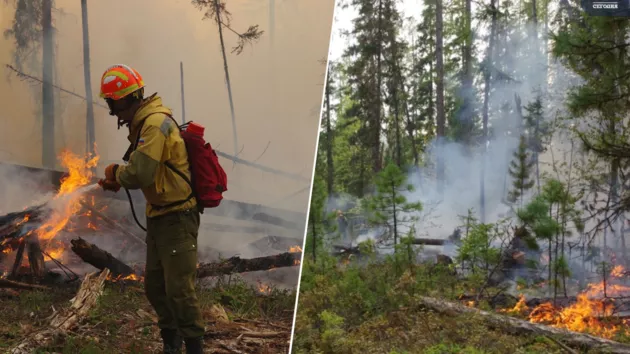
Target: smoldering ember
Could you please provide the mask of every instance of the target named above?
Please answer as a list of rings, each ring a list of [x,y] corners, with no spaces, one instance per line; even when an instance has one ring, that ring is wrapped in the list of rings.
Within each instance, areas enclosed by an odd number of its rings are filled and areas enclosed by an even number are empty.
[[[143,279],[143,267],[146,247],[143,233],[129,216],[129,207],[126,200],[119,201],[103,192],[92,173],[92,167],[96,166],[98,156],[84,158],[66,151],[59,158],[67,172],[61,173],[12,165],[0,164],[0,169],[8,175],[37,184],[42,193],[42,200],[0,217],[0,298],[28,296],[34,291],[64,289],[77,292],[73,303],[84,316],[95,304],[105,282],[114,282],[124,288],[135,288]],[[295,239],[270,235],[260,241],[252,242],[251,247],[271,255],[251,258],[231,257],[223,260],[213,249],[200,250],[200,260],[207,262],[198,264],[198,278],[202,286],[222,281],[222,276],[254,272],[256,280],[248,280],[260,297],[270,296],[274,290],[273,279],[282,282],[283,274],[279,278],[273,275],[285,267],[298,268],[301,257],[298,220],[300,216],[267,207],[226,200],[222,207],[208,211],[238,220],[253,220],[289,230],[296,233]],[[12,353],[26,353],[33,349],[52,344],[55,336],[77,324],[76,311],[62,312],[36,335],[30,335],[13,348]],[[269,228],[213,224],[210,229],[258,234]],[[266,338],[283,337],[280,332],[248,330],[251,338]],[[217,336],[228,338],[227,332],[235,329],[222,323]],[[221,321],[226,320],[224,311],[213,305],[214,310]],[[136,200],[136,205],[142,205],[142,200]],[[153,316],[143,312],[148,320]],[[216,335],[210,330],[209,336]],[[235,335],[243,334],[237,330]]]

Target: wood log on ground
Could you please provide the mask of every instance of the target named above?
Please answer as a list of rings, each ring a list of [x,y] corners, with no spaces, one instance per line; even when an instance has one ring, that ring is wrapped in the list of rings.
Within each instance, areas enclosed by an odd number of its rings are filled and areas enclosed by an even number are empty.
[[[197,277],[202,278],[214,276],[227,275],[235,273],[241,273],[268,270],[275,268],[297,266],[301,260],[302,252],[287,252],[282,254],[248,259],[243,259],[236,256],[221,262],[200,264],[197,271]]]
[[[418,305],[436,312],[451,316],[466,314],[475,315],[479,317],[491,328],[519,335],[529,334],[534,335],[545,335],[550,337],[554,337],[558,340],[571,347],[578,348],[586,348],[612,354],[630,354],[630,346],[617,342],[587,334],[569,331],[540,324],[534,323],[511,317],[467,307],[459,304],[433,298],[425,297],[417,297]]]
[[[26,289],[27,290],[48,290],[49,288],[44,286],[25,283],[14,281],[8,279],[0,278],[0,288]]]
[[[119,260],[109,253],[90,243],[81,238],[70,240],[72,245],[71,249],[76,254],[85,262],[101,270],[108,268],[113,276],[127,276],[135,273],[132,268]]]
[[[89,274],[85,277],[76,295],[72,300],[70,308],[55,313],[50,322],[49,327],[34,333],[25,338],[16,346],[8,352],[12,354],[27,354],[35,352],[35,349],[50,345],[54,339],[64,335],[69,330],[73,329],[88,313],[96,304],[102,292],[105,281],[110,274],[109,270],[105,269],[104,271]]]
[[[357,255],[361,254],[359,246],[355,246],[349,247],[341,245],[333,245],[333,250],[332,254],[336,256],[347,255]]]
[[[253,215],[252,218],[254,220],[282,227],[290,229],[294,229],[297,230],[301,227],[296,223],[277,217],[261,212],[260,212]]]
[[[445,244],[447,240],[441,239],[420,238],[414,238],[411,242],[412,244],[417,245],[437,246],[441,246]]]

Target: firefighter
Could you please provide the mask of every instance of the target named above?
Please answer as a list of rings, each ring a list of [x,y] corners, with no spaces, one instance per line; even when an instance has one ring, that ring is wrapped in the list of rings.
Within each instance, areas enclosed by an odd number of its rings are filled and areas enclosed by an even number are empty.
[[[110,115],[118,117],[118,128],[124,125],[129,127],[129,140],[132,144],[124,159],[128,163],[124,165],[112,164],[105,168],[105,179],[100,182],[104,189],[117,191],[122,187],[126,189],[141,189],[146,199],[147,233],[146,239],[147,249],[144,285],[147,298],[158,315],[158,324],[164,345],[164,353],[180,353],[183,341],[187,353],[203,353],[204,324],[194,286],[197,266],[197,240],[200,221],[200,216],[190,185],[174,171],[165,165],[166,161],[190,178],[190,172],[186,148],[177,126],[171,116],[171,110],[162,105],[162,100],[156,93],[144,98],[144,81],[137,71],[125,65],[114,65],[107,69],[101,79],[101,96],[108,103]]]

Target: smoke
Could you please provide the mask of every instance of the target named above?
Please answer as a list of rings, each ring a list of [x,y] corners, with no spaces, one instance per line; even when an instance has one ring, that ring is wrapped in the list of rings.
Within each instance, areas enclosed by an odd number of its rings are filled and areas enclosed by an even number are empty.
[[[244,31],[250,25],[258,24],[265,33],[261,39],[238,56],[229,53],[237,38],[229,31],[224,32],[235,108],[239,147],[238,157],[272,168],[301,175],[310,180],[316,142],[325,68],[319,61],[327,56],[334,1],[307,0],[296,2],[276,2],[274,39],[271,44],[268,3],[252,1],[228,2],[227,6],[233,17],[230,24],[235,30]],[[100,76],[107,66],[117,63],[127,63],[143,74],[148,95],[156,91],[180,121],[182,110],[180,96],[180,61],[184,67],[186,118],[206,126],[206,139],[218,150],[234,155],[231,120],[217,29],[213,21],[202,21],[203,14],[186,1],[152,0],[128,1],[88,2],[92,89],[97,103]],[[0,121],[0,161],[31,166],[41,166],[41,119],[36,108],[42,103],[31,97],[38,84],[24,83],[11,74],[0,85],[0,104],[3,108],[3,117]],[[221,159],[229,178],[225,199],[295,211],[289,216],[280,211],[262,211],[300,227],[304,225],[308,201],[308,181],[296,181]],[[302,245],[303,229],[275,227],[263,222],[234,220],[242,216],[242,210],[223,208],[227,215],[217,216],[207,213],[203,215],[199,238],[200,248],[208,250],[203,256],[208,261],[237,254],[244,257],[261,256],[260,250],[248,245],[272,234],[296,239],[295,245]],[[84,93],[82,27],[80,1],[56,0],[53,18],[56,33],[55,84],[80,95]],[[55,123],[57,153],[66,148],[78,154],[86,150],[85,103],[67,94],[56,91],[59,114]],[[97,175],[102,175],[105,165],[119,162],[128,145],[126,130],[116,130],[115,120],[105,109],[95,106],[97,151],[101,157]],[[36,189],[43,185],[38,180],[26,185],[17,178],[4,178],[6,189],[1,204],[2,210],[23,208],[26,201],[41,196]],[[128,219],[126,225],[135,232],[144,233],[134,224],[127,201],[113,201],[107,211],[115,220]],[[93,239],[96,244],[117,254],[121,247],[119,234]],[[11,64],[13,48],[12,39],[1,37],[0,42],[1,64]],[[10,28],[15,9],[5,4],[0,19],[3,28]],[[144,223],[144,204],[134,203],[140,220]],[[215,225],[230,225],[230,230],[217,230]],[[41,70],[27,74],[42,78]],[[251,226],[263,229],[251,232]]]
[[[239,140],[239,157],[281,170],[301,174],[308,179],[312,170],[325,66],[318,62],[327,54],[334,1],[309,1],[276,3],[273,49],[270,42],[267,3],[247,2],[228,3],[228,8],[233,16],[231,26],[237,30],[245,30],[249,25],[258,24],[265,33],[261,39],[238,56],[228,53]],[[165,0],[124,2],[116,1],[89,3],[89,16],[92,90],[97,97],[99,79],[104,69],[113,63],[126,63],[136,68],[143,76],[147,85],[147,93],[157,92],[174,111],[177,119],[181,119],[179,63],[184,62],[186,106],[186,118],[206,125],[206,137],[219,150],[232,154],[232,131],[226,87],[216,25],[211,21],[202,21],[203,15],[188,2],[176,2]],[[5,160],[30,165],[40,165],[41,127],[34,108],[40,103],[32,100],[29,85],[13,77],[11,81],[0,84],[0,101],[6,110],[0,151],[7,151]],[[56,84],[79,94],[84,94],[80,2],[57,0],[53,16],[56,33]],[[259,204],[271,203],[307,186],[308,182],[285,179],[279,184],[274,175],[222,160],[229,168],[230,188],[226,195],[230,199]],[[85,104],[76,98],[57,92],[64,108],[56,122],[57,151],[65,147],[79,153],[85,149]],[[116,131],[115,122],[105,109],[95,106],[96,140],[101,158],[101,169],[109,163],[119,162],[128,144],[125,131]],[[302,193],[278,204],[280,208],[306,210],[309,193]],[[3,63],[11,63],[13,46],[10,39],[1,38],[0,43]],[[14,10],[6,4],[0,21],[5,29],[10,27]],[[225,39],[228,52],[236,43],[236,36],[226,30]],[[126,10],[116,12],[115,16],[100,16],[117,8]],[[33,76],[41,77],[41,72],[31,72]],[[27,141],[30,149],[23,149]]]
[[[430,163],[426,166],[410,172],[407,180],[415,187],[415,191],[406,196],[409,200],[422,202],[425,210],[420,221],[415,227],[420,233],[435,238],[445,238],[464,223],[461,219],[472,209],[476,218],[480,219],[482,172],[484,185],[485,222],[495,222],[506,216],[509,209],[505,202],[513,180],[509,175],[509,166],[519,142],[522,127],[524,123],[516,110],[515,94],[521,98],[523,115],[527,115],[525,107],[535,99],[547,80],[546,60],[543,54],[527,48],[544,48],[544,38],[526,38],[525,33],[532,30],[531,24],[521,29],[516,38],[522,37],[522,41],[497,41],[494,53],[520,53],[508,63],[510,70],[505,72],[514,79],[491,83],[491,91],[489,97],[489,128],[491,133],[485,147],[485,155],[483,145],[472,149],[457,142],[443,142],[440,151],[436,141],[431,142],[426,158]],[[563,106],[558,97],[554,97],[547,91],[542,94],[545,119],[550,120]],[[438,183],[435,178],[435,163],[440,152],[445,162],[445,176],[443,193],[438,192]],[[568,76],[554,76],[554,87],[570,87]],[[479,102],[476,112],[480,118],[482,114],[482,95],[467,97],[471,102]],[[483,92],[483,80],[478,80],[476,87],[478,92]],[[550,73],[559,68],[552,61]],[[549,169],[542,163],[543,172]],[[546,156],[541,155],[539,160],[544,161]],[[497,70],[506,70],[499,66]]]
[[[50,176],[47,172],[37,173],[29,172],[21,168],[9,165],[4,165],[0,164],[0,180],[4,183],[0,183],[0,215],[22,210],[26,207],[41,204],[51,199],[54,195],[52,189]]]

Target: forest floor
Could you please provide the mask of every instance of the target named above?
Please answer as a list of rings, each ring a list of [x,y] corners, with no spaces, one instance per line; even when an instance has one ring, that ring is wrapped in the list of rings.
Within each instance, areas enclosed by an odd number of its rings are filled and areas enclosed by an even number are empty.
[[[258,290],[242,281],[231,280],[228,284],[219,284],[212,288],[198,289],[198,295],[206,324],[205,353],[284,353],[288,352],[295,301],[295,292],[273,289]],[[77,327],[62,338],[58,338],[49,346],[38,348],[38,352],[95,354],[100,353],[161,353],[161,341],[156,323],[157,319],[144,294],[142,283],[125,281],[121,282],[106,282],[105,288],[96,305]],[[64,286],[48,291],[26,290],[5,290],[0,293],[0,351],[4,352],[16,345],[30,333],[47,326],[49,316],[59,309],[67,307],[77,291],[77,286]]]
[[[461,300],[461,294],[470,294],[474,287],[472,281],[464,280],[431,265],[421,264],[409,265],[400,259],[396,262],[390,259],[367,264],[348,263],[324,254],[318,256],[316,263],[311,259],[304,259],[293,348],[295,354],[306,354],[326,352],[345,353],[387,353],[391,354],[414,353],[437,354],[490,354],[521,353],[526,354],[579,353],[601,353],[596,349],[568,348],[559,337],[541,332],[533,334],[500,326],[487,320],[486,316],[473,313],[459,313],[451,311],[435,311],[421,304],[420,297],[429,297],[445,303],[456,303],[460,307],[473,306],[467,301]],[[482,301],[474,306],[500,316],[509,316],[499,308],[491,308],[487,302]],[[507,296],[511,299],[501,306],[506,309],[512,308],[518,300],[516,296]],[[625,334],[610,338],[619,342],[630,343],[630,339]],[[487,289],[492,295],[497,289]]]

